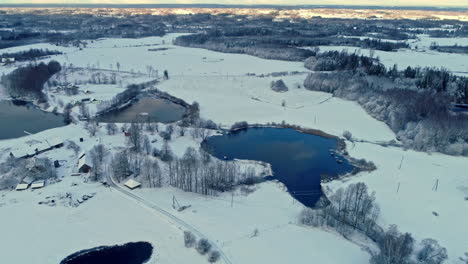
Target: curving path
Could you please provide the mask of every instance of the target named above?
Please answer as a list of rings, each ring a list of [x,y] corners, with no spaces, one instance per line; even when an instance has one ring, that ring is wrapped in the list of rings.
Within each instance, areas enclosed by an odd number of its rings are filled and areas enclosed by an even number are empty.
[[[114,189],[118,191],[128,197],[134,200],[140,204],[154,210],[157,213],[168,219],[170,221],[175,225],[181,228],[191,232],[199,238],[205,239],[209,240],[213,248],[219,252],[221,258],[225,264],[233,264],[228,257],[216,243],[198,230],[193,226],[187,223],[181,219],[162,208],[156,205],[149,201],[142,198],[134,193],[127,190],[115,182],[113,178],[112,178],[109,173],[106,177],[109,185]]]

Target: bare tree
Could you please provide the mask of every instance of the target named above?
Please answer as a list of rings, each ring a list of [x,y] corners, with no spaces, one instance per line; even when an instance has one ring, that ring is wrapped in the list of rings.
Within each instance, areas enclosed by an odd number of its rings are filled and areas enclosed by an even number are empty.
[[[443,263],[448,257],[446,248],[440,246],[436,240],[432,239],[424,239],[421,243],[422,247],[417,254],[417,260],[422,264],[439,264]]]
[[[208,262],[210,263],[214,263],[218,261],[220,257],[220,253],[217,251],[211,251],[209,254],[208,258]]]
[[[148,136],[146,134],[144,137],[143,135],[142,151],[146,154],[148,155],[152,153],[152,147]]]
[[[131,174],[129,161],[127,156],[127,152],[120,152],[116,154],[115,154],[111,162],[111,168],[113,176],[119,181],[119,182],[123,180]]]
[[[79,110],[80,114],[83,118],[88,119],[90,118],[90,115],[88,107],[84,104],[83,103],[79,105]]]
[[[129,132],[128,140],[127,142],[132,149],[136,152],[139,153],[141,152],[142,142],[141,124],[136,122],[132,122],[130,125],[128,132]]]
[[[112,123],[107,123],[106,126],[107,133],[108,135],[112,135],[116,134],[118,129],[116,124]]]
[[[184,241],[185,247],[190,248],[194,246],[197,240],[195,236],[192,232],[188,231],[184,231]]]
[[[206,239],[200,239],[197,244],[196,247],[197,251],[202,255],[204,255],[210,251],[211,247],[212,247],[210,242]]]
[[[95,146],[94,146],[92,150],[89,153],[91,159],[92,165],[92,170],[91,172],[92,180],[97,181],[101,179],[103,174],[104,166],[104,160],[108,153],[108,152],[104,146],[105,145],[99,144]]]
[[[152,188],[157,187],[161,187],[162,185],[162,180],[161,171],[157,161],[153,160],[149,157],[145,157],[142,163],[142,166],[140,174],[141,175],[143,180],[147,181],[149,187]]]
[[[99,126],[97,122],[96,121],[92,121],[88,123],[87,122],[86,128],[90,135],[90,136],[94,137],[99,130]]]

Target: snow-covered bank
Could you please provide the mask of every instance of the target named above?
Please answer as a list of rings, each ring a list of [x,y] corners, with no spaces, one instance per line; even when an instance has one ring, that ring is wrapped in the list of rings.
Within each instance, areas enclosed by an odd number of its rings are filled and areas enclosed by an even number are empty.
[[[137,190],[137,194],[149,200],[154,201],[164,208],[171,210],[173,194],[183,206],[190,204],[191,208],[182,212],[175,212],[176,215],[198,228],[203,230],[211,237],[215,238],[234,263],[300,263],[308,259],[324,263],[367,263],[369,258],[368,254],[357,246],[334,234],[321,230],[298,226],[296,218],[303,206],[297,202],[287,193],[282,184],[274,182],[267,182],[259,185],[256,191],[250,194],[239,195],[239,193],[232,197],[228,192],[218,197],[207,197],[195,194],[183,192],[173,188],[164,188],[156,192],[150,189]],[[342,254],[328,254],[333,249],[339,248]]]
[[[449,263],[462,263],[458,260],[468,249],[468,239],[464,231],[468,218],[468,178],[466,174],[468,170],[468,158],[448,156],[436,153],[430,155],[425,153],[390,147],[386,148],[376,145],[364,143],[355,143],[355,146],[349,149],[350,155],[357,158],[371,158],[376,165],[378,169],[369,173],[362,173],[350,178],[346,178],[343,182],[335,181],[325,184],[325,190],[329,192],[356,182],[365,182],[371,191],[376,191],[376,201],[381,208],[380,224],[387,226],[395,223],[401,231],[412,233],[418,241],[428,237],[438,240],[441,245],[447,248],[449,257]]]
[[[160,85],[160,89],[189,102],[195,101],[199,102],[202,117],[209,119],[227,126],[239,121],[263,124],[270,122],[280,123],[284,121],[291,124],[296,124],[309,128],[315,128],[334,135],[341,135],[345,130],[349,130],[356,138],[363,138],[375,141],[386,141],[394,139],[394,134],[386,125],[368,116],[362,108],[356,103],[334,98],[330,99],[331,95],[326,93],[309,91],[301,88],[305,75],[296,75],[281,77],[266,77],[262,78],[249,76],[224,78],[220,77],[215,78],[193,77],[174,77]],[[290,89],[285,93],[276,93],[270,89],[270,82],[276,79],[283,79]],[[285,107],[281,106],[284,101]]]

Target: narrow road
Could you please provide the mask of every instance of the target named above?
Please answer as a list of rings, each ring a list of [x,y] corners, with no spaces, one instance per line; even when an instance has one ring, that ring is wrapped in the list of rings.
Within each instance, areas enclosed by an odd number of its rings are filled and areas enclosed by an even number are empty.
[[[166,210],[156,205],[149,201],[144,199],[132,192],[128,190],[116,183],[112,177],[108,173],[107,178],[108,185],[114,189],[120,192],[126,196],[134,200],[140,204],[152,209],[157,213],[166,218],[170,221],[175,225],[183,229],[183,230],[190,231],[200,239],[205,239],[209,240],[211,244],[213,249],[218,251],[222,260],[226,264],[233,264],[222,250],[215,242],[215,241],[210,239],[194,227],[184,221]],[[180,243],[183,243],[182,238]]]

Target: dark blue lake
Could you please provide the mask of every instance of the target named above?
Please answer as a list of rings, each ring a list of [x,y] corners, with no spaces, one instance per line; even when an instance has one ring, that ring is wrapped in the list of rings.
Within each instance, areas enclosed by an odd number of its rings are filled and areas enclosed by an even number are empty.
[[[153,250],[153,248],[151,244],[147,242],[133,242],[122,245],[110,246],[102,246],[77,252],[67,257],[59,263],[62,264],[102,264],[106,263],[117,264],[142,264],[147,262],[151,257]]]
[[[204,143],[204,147],[219,159],[242,159],[263,161],[271,164],[274,174],[273,178],[278,180],[285,184],[292,196],[302,203],[307,206],[314,206],[322,194],[321,189],[321,177],[334,177],[351,172],[354,168],[348,161],[341,156],[330,152],[337,149],[338,139],[303,133],[287,128],[269,128],[250,128],[208,138]]]
[[[65,126],[64,117],[61,115],[42,111],[30,103],[19,101],[0,101],[0,122],[1,126],[0,133],[0,139],[6,139],[15,138],[28,135],[24,132],[35,133],[40,132],[44,130],[58,127]]]

